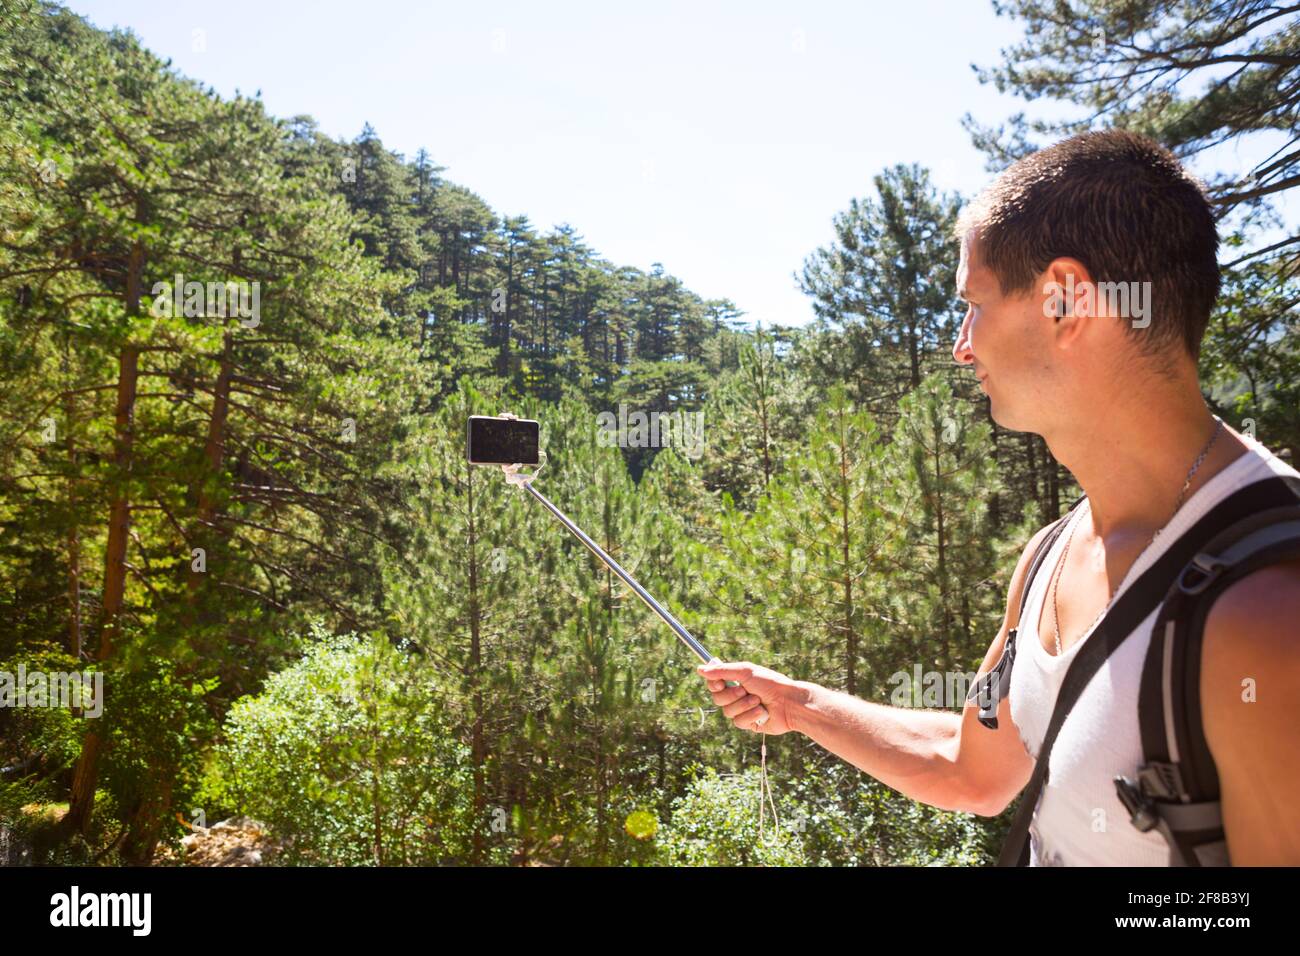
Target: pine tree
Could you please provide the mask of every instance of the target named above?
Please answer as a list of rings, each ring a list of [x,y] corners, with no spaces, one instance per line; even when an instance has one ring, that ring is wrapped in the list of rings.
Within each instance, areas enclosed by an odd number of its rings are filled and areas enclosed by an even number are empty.
[[[876,416],[892,416],[894,404],[935,366],[950,363],[952,342],[961,321],[955,305],[955,277],[959,252],[950,235],[961,203],[955,196],[939,195],[922,167],[898,165],[873,177],[878,199],[852,200],[848,210],[835,216],[836,242],[815,252],[806,262],[800,279],[803,290],[814,298],[814,307],[823,327],[834,334],[817,354],[820,371],[829,380],[848,384],[853,398],[866,404]]]
[[[955,399],[943,377],[934,374],[900,402],[900,417],[889,448],[891,478],[887,520],[901,532],[893,538],[888,554],[888,588],[884,597],[896,642],[905,642],[916,660],[944,673],[971,668],[972,659],[977,665],[999,623],[1003,597],[994,585],[994,533],[988,513],[988,496],[997,490],[997,469],[989,455],[991,429],[967,403]],[[888,651],[897,659],[899,648],[891,646]]]
[[[774,480],[750,517],[730,503],[723,517],[724,550],[720,561],[705,570],[715,596],[732,617],[731,630],[738,635],[734,654],[764,653],[775,668],[855,694],[872,685],[870,648],[889,633],[880,611],[885,549],[894,531],[886,524],[884,506],[885,453],[872,417],[854,407],[843,388],[835,388],[818,414],[803,452],[790,458],[785,471]]]
[[[759,326],[752,339],[739,346],[738,368],[713,390],[703,412],[707,438],[707,451],[703,461],[705,479],[711,488],[727,488],[740,506],[748,509],[783,468],[786,456],[797,450],[802,440],[803,423],[810,417],[811,394],[807,385],[778,351],[776,340]]]

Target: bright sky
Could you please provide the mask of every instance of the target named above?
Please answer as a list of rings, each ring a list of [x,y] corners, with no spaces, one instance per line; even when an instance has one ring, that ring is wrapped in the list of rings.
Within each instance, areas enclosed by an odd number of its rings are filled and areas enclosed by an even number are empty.
[[[874,195],[870,177],[895,162],[918,162],[931,168],[939,188],[973,195],[990,177],[958,120],[968,110],[982,123],[998,122],[1025,104],[979,84],[969,64],[993,65],[1022,32],[1015,22],[995,17],[987,0],[765,3],[658,0],[651,5],[610,2],[464,2],[204,0],[68,0],[67,5],[99,27],[129,27],[177,69],[226,95],[259,91],[273,116],[310,114],[330,136],[354,139],[368,121],[388,147],[412,157],[423,146],[449,179],[475,191],[500,215],[526,215],[541,231],[569,222],[597,253],[617,264],[648,268],[657,261],[703,297],[729,297],[754,321],[804,324],[813,313],[793,278],[807,255],[833,238],[831,218],[854,198]]]
[[[793,277],[807,255],[832,238],[831,217],[853,198],[872,194],[871,176],[889,164],[915,161],[930,166],[941,189],[975,192],[989,177],[958,121],[967,109],[986,122],[1003,118],[1017,102],[977,83],[968,64],[996,62],[999,47],[1018,38],[1016,26],[994,16],[987,0],[837,3],[583,2],[277,2],[241,0],[70,0],[67,5],[99,27],[129,27],[180,71],[227,95],[259,91],[273,115],[311,114],[328,135],[353,139],[369,121],[387,146],[411,157],[423,145],[451,180],[475,191],[500,215],[526,215],[539,230],[569,222],[596,252],[614,263],[647,269],[657,261],[704,297],[730,297],[753,320],[802,324],[813,316]]]

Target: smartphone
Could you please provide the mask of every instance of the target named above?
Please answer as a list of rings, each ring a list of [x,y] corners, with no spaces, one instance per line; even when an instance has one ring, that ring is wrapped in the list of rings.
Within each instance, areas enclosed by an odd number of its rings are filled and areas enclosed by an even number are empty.
[[[469,463],[486,465],[539,464],[539,423],[534,420],[512,419],[473,415],[468,418],[466,456]]]

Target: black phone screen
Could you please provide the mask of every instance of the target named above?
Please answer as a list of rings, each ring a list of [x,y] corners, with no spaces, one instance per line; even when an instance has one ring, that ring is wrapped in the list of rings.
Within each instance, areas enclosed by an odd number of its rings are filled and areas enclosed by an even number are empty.
[[[470,416],[468,422],[467,461],[476,464],[522,464],[535,465],[539,463],[539,422],[532,420],[506,419],[486,416]]]

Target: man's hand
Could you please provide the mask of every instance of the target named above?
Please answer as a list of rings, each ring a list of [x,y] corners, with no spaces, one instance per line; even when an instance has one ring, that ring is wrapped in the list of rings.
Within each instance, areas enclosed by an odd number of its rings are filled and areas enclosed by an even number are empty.
[[[715,703],[737,728],[774,735],[783,734],[793,729],[789,717],[806,692],[798,683],[775,671],[746,662],[718,662],[698,666],[697,671],[706,681]],[[762,716],[762,708],[766,708],[770,718],[760,726],[755,724]],[[725,686],[728,680],[740,682],[738,686]]]

